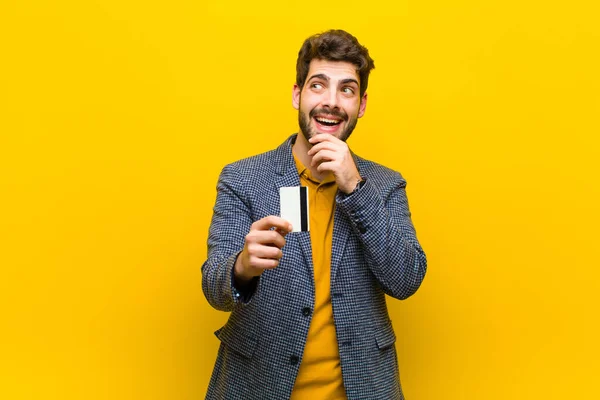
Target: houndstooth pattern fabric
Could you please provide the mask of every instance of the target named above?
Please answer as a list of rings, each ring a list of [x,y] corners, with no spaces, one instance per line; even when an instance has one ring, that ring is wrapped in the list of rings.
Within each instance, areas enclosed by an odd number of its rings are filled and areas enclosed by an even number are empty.
[[[212,400],[278,400],[289,399],[301,361],[312,313],[303,313],[303,308],[314,308],[314,285],[310,237],[308,232],[288,233],[279,267],[263,272],[250,298],[243,298],[232,286],[233,266],[253,222],[269,215],[279,215],[279,187],[300,185],[291,149],[296,136],[292,135],[277,149],[227,165],[220,175],[217,187],[217,198],[208,238],[208,257],[202,268],[202,287],[208,301],[215,309],[232,312],[227,323],[215,333],[221,343],[206,398]],[[386,307],[385,294],[400,299],[406,299],[419,288],[426,271],[426,257],[417,240],[411,220],[405,190],[406,183],[399,173],[355,156],[358,169],[365,182],[359,190],[349,196],[338,192],[334,220],[331,271],[331,297],[344,385],[348,399],[403,399],[395,345],[396,338]]]

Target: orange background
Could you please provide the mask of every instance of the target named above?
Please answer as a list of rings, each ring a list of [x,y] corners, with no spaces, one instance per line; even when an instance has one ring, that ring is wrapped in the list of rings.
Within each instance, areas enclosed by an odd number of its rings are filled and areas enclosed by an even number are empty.
[[[350,2],[333,4],[260,2],[128,1],[1,1],[0,6],[0,294],[0,399],[203,399],[219,343],[212,334],[228,317],[210,308],[201,293],[200,274],[218,174],[224,164],[275,147],[298,128],[291,101],[297,51],[306,36],[332,27],[350,30],[369,48],[377,66],[371,77],[367,112],[348,144],[355,152],[401,171],[408,181],[408,194],[418,235],[429,259],[429,271],[420,292],[405,302],[390,299],[405,393],[409,399],[598,399],[598,369],[599,213],[600,15],[597,2],[498,1]]]

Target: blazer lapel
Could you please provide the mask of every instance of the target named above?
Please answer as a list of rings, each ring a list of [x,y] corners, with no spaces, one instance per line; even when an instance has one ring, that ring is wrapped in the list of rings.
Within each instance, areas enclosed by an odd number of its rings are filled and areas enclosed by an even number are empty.
[[[331,272],[330,279],[332,289],[337,270],[342,258],[348,238],[349,234],[352,229],[346,216],[337,206],[334,215],[334,223],[332,244],[331,263]]]

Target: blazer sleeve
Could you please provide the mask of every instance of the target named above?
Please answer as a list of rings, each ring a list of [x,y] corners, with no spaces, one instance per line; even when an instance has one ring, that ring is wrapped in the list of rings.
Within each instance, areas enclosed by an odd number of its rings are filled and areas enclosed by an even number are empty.
[[[244,290],[237,290],[234,285],[233,278],[233,269],[238,255],[243,249],[246,235],[249,231],[252,223],[251,210],[243,192],[243,180],[236,172],[236,167],[232,164],[225,167],[220,175],[217,186],[217,197],[209,230],[207,258],[202,267],[202,286],[204,295],[210,304],[216,309],[224,311],[231,311],[237,304],[242,305],[249,302],[257,286],[257,281]]]
[[[350,220],[354,231],[358,236],[364,248],[366,261],[373,274],[386,294],[399,299],[404,299],[414,294],[421,284],[426,272],[427,264],[426,256],[417,239],[415,230],[412,223],[405,190],[406,182],[399,174],[395,173],[391,190],[383,191],[387,195],[381,195],[382,191],[378,191],[373,182],[367,178],[360,189],[349,195],[339,192],[337,196],[337,205],[343,209]]]

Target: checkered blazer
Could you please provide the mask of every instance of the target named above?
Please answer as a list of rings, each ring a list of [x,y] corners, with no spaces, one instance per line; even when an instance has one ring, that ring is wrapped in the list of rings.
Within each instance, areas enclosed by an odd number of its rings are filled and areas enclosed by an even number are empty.
[[[219,177],[216,202],[208,239],[208,257],[202,268],[202,287],[208,301],[215,309],[232,312],[227,323],[215,333],[221,343],[206,399],[274,400],[289,399],[302,358],[312,313],[302,312],[306,308],[314,309],[314,287],[311,245],[309,232],[295,232],[287,235],[282,258],[278,267],[264,272],[249,296],[242,296],[232,286],[232,271],[237,256],[244,246],[244,239],[253,222],[269,215],[279,215],[279,187],[299,186],[299,177],[292,154],[293,135],[275,150],[242,160],[226,166]],[[344,385],[348,399],[403,399],[396,353],[394,344],[396,339],[386,307],[385,294],[400,299],[408,298],[419,288],[426,271],[426,257],[417,240],[411,220],[405,190],[406,183],[400,174],[377,164],[354,156],[361,176],[367,180],[360,189],[351,195],[338,194],[336,198],[331,265],[331,297]]]

